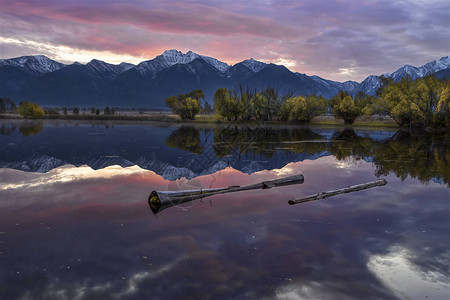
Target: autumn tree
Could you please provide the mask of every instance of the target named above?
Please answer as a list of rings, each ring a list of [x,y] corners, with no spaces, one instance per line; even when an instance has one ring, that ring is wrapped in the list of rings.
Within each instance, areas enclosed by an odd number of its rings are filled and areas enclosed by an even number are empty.
[[[280,120],[284,121],[303,122],[310,122],[313,118],[322,114],[327,111],[327,100],[321,97],[319,97],[312,95],[305,98],[301,96],[291,97],[289,98],[281,104],[278,115]]]
[[[34,103],[26,101],[24,102],[19,103],[19,106],[17,110],[18,114],[22,115],[25,118],[31,118],[35,119],[42,118],[44,114],[44,110],[38,105]]]
[[[445,89],[443,89],[442,93],[441,93],[437,107],[437,110],[436,121],[438,125],[445,125],[446,127],[450,127],[450,80],[448,80]]]
[[[446,86],[448,83],[444,80],[439,80],[433,76],[416,79],[414,82],[410,77],[403,78],[399,82],[390,84],[384,87],[379,97],[375,102],[374,111],[379,113],[383,113],[393,118],[395,122],[401,126],[418,127],[424,128],[425,127],[443,125],[448,117],[448,109],[446,109]]]
[[[250,104],[248,107],[249,111],[243,113],[244,117],[247,116],[253,116],[256,120],[267,121],[271,121],[277,116],[280,105],[280,98],[277,92],[272,88],[268,88],[260,92],[255,92],[251,94],[247,93],[241,94],[241,99],[249,98],[247,99]],[[250,119],[248,117],[242,119]]]
[[[225,117],[228,120],[237,120],[240,115],[240,107],[239,103],[233,93],[226,88],[218,88],[214,96],[214,109],[218,115]]]
[[[200,104],[198,99],[192,97],[201,97],[203,94],[203,99],[204,97],[202,90],[195,90],[191,92],[186,94],[180,94],[177,96],[171,96],[165,99],[166,104],[172,111],[174,113],[180,116],[181,119],[184,120],[188,119],[190,120],[194,120],[196,115],[200,112],[201,108]]]
[[[337,95],[331,98],[330,103],[331,107],[331,111],[334,117],[339,119],[343,119],[345,124],[353,124],[356,118],[361,116],[368,110],[365,110],[372,98],[368,97],[364,94],[360,92],[356,95],[354,99],[348,93],[341,90]]]

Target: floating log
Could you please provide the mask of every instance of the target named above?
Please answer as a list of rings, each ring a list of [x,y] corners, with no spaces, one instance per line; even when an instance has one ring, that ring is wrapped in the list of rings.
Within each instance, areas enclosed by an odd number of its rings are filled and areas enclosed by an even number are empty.
[[[288,201],[289,204],[292,205],[306,202],[318,200],[333,196],[340,194],[349,193],[358,191],[371,188],[378,186],[383,186],[387,184],[387,181],[384,179],[379,179],[381,180],[376,180],[371,182],[355,185],[344,188],[334,190],[330,191],[327,191],[312,195],[299,199],[293,199]]]
[[[218,188],[177,191],[158,191],[156,190],[152,191],[148,199],[149,206],[154,214],[155,214],[167,208],[172,206],[215,195],[228,193],[259,189],[268,189],[274,187],[296,184],[300,184],[304,182],[304,177],[300,174],[278,179],[266,181],[260,183],[244,186],[231,186],[224,188]]]

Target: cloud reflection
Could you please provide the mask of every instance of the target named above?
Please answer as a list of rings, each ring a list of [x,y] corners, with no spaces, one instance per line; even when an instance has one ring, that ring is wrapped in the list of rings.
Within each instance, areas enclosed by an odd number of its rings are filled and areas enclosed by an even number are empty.
[[[419,269],[411,262],[410,257],[414,255],[407,250],[399,247],[393,247],[389,253],[385,255],[375,255],[369,258],[368,267],[375,275],[401,299],[409,299],[416,298],[445,299],[450,293],[450,280],[447,274],[436,271],[432,271],[424,272]],[[450,259],[450,252],[448,252],[447,259]]]
[[[373,179],[373,164],[361,161],[340,169],[339,161],[331,156],[315,160],[293,163],[280,170],[264,171],[248,175],[230,168],[212,175],[199,177],[193,182],[183,180],[179,186],[209,186],[213,181],[214,187],[258,182],[292,172],[305,174],[303,185],[213,197],[211,206],[206,202],[198,202],[187,210],[167,209],[155,218],[148,208],[146,198],[152,189],[169,187],[169,182],[151,172],[137,169],[116,167],[95,171],[83,169],[79,174],[70,167],[59,168],[52,184],[29,188],[1,189],[2,208],[0,212],[0,259],[2,266],[0,273],[0,295],[5,299],[38,298],[42,296],[48,299],[141,299],[151,297],[157,299],[246,299],[250,298],[263,299],[399,299],[398,287],[386,284],[386,272],[406,271],[428,287],[438,287],[445,292],[449,284],[444,278],[448,270],[448,228],[450,220],[447,200],[448,188],[432,182],[425,186],[415,179],[400,180],[393,175],[388,176],[388,186],[295,206],[287,205],[288,199]],[[49,174],[29,173],[6,169],[0,172],[1,181],[13,175],[7,184],[17,183],[25,184],[31,177],[35,182],[51,180]],[[426,285],[431,279],[439,285]],[[64,181],[65,176],[72,176],[70,181]]]

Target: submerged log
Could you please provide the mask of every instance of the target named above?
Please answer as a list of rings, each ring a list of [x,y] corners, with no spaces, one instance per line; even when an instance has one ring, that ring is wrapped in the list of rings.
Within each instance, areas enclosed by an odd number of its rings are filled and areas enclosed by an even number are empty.
[[[148,203],[153,213],[157,213],[169,207],[202,198],[219,194],[259,189],[268,189],[274,187],[296,184],[300,184],[304,182],[304,177],[300,174],[278,179],[266,181],[260,183],[244,186],[231,186],[224,188],[217,188],[193,190],[175,191],[158,191],[156,190],[152,191],[148,199]]]
[[[384,179],[380,179],[382,180],[378,180],[366,183],[351,186],[344,188],[334,190],[330,191],[327,191],[312,195],[299,199],[293,199],[288,201],[289,204],[292,205],[306,202],[318,200],[333,196],[340,194],[349,193],[358,191],[378,186],[383,186],[387,184],[387,181]]]

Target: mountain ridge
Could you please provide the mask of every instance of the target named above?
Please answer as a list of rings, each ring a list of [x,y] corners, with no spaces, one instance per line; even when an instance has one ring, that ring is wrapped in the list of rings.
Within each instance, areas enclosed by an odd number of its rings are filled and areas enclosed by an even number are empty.
[[[204,90],[207,101],[211,101],[215,91],[219,86],[234,89],[241,87],[248,87],[260,89],[271,86],[276,88],[280,93],[287,92],[303,95],[315,94],[330,98],[342,90],[355,94],[360,91],[373,96],[381,84],[380,76],[391,76],[395,82],[408,75],[414,79],[439,72],[439,76],[448,77],[446,70],[450,68],[450,57],[446,56],[417,67],[405,65],[394,72],[381,75],[371,75],[359,83],[355,81],[339,82],[325,79],[315,75],[311,76],[300,73],[294,73],[283,65],[269,64],[251,58],[233,65],[229,65],[214,58],[189,51],[185,53],[172,48],[150,60],[143,61],[136,65],[127,63],[111,64],[95,59],[85,64],[76,63],[65,65],[42,55],[0,59],[0,97],[10,97],[14,101],[30,100],[42,105],[76,105],[83,106],[110,105],[131,107],[165,108],[164,99],[173,94],[182,93],[199,88]]]

